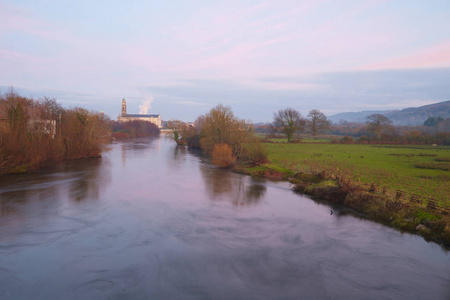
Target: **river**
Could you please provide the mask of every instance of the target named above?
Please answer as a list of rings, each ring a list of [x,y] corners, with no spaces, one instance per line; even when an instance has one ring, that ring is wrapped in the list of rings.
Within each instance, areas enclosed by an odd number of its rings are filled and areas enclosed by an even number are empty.
[[[74,161],[38,173],[0,177],[0,299],[450,299],[450,254],[436,244],[427,242],[418,236],[402,233],[379,224],[355,217],[343,209],[293,193],[288,183],[256,179],[215,168],[197,153],[178,147],[166,136],[111,143],[103,158]]]

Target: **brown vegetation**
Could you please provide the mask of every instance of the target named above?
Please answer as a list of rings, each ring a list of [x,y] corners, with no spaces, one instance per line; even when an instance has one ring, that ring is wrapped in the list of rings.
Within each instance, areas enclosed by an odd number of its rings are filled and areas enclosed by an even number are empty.
[[[109,120],[102,114],[85,110],[80,108],[64,109],[53,99],[47,98],[39,100],[20,96],[12,91],[0,96],[0,174],[27,172],[66,159],[73,159],[85,157],[96,157],[101,155],[101,141],[110,134]]]
[[[200,121],[203,116],[196,119],[196,121],[194,126],[179,120],[169,120],[167,127],[172,130],[173,136],[174,141],[179,145],[186,145],[193,148],[201,148],[200,141],[200,135],[201,125]]]
[[[230,107],[219,105],[210,110],[210,112],[197,118],[193,126],[177,120],[170,121],[168,127],[172,129],[174,139],[178,145],[186,145],[193,148],[199,148],[207,154],[211,156],[213,163],[218,166],[224,168],[230,167],[237,162],[252,165],[262,164],[267,162],[267,154],[259,139],[253,137],[253,126],[245,121],[235,117]]]
[[[254,138],[253,139],[249,139],[244,148],[241,159],[241,162],[246,164],[248,166],[257,166],[263,164],[265,164],[269,162],[268,156],[265,148],[261,141],[261,140]]]
[[[429,127],[425,126],[400,126],[394,127],[389,125],[385,127],[369,126],[359,123],[344,122],[340,124],[335,124],[331,127],[329,132],[335,135],[355,137],[357,142],[365,143],[378,144],[427,144],[450,145],[450,135],[449,128],[444,126]],[[444,124],[447,120],[443,120],[437,124]]]
[[[68,110],[63,110],[61,125],[62,140],[65,150],[64,159],[76,159],[88,157],[101,157],[101,141],[110,135],[111,130],[109,120],[105,118],[103,114],[88,111],[81,108],[76,108]]]
[[[160,133],[158,126],[150,122],[134,120],[135,121],[121,122],[115,121],[111,121],[112,131],[112,137],[118,139],[136,138],[145,137],[159,135]]]
[[[201,124],[197,121],[202,117],[198,117],[196,121],[194,126],[190,125],[186,125],[182,127],[181,132],[180,132],[187,146],[191,147],[192,148],[201,149],[200,138]]]
[[[232,148],[228,145],[224,143],[220,143],[222,144],[217,144],[215,145],[211,155],[213,164],[221,168],[228,168],[234,165],[236,161],[236,157],[233,154]]]
[[[233,113],[230,107],[221,105],[219,105],[211,109],[209,113],[205,115],[204,121],[200,133],[200,143],[202,150],[207,153],[211,153],[216,144],[227,143],[233,150],[233,154],[238,157],[242,157],[243,143],[249,137],[253,127],[251,126],[243,120],[236,118]]]

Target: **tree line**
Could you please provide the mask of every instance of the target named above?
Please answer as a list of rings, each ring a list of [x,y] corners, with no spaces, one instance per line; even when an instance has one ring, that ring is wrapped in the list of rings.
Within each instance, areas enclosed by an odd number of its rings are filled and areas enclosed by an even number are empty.
[[[110,137],[111,129],[109,118],[103,114],[81,108],[64,109],[55,99],[46,97],[38,100],[21,96],[12,91],[0,96],[0,174],[28,172],[59,161],[90,157],[99,157],[101,153],[101,143]]]
[[[330,128],[331,124],[323,113],[316,109],[311,110],[308,115],[307,118],[303,118],[300,112],[292,108],[287,108],[278,111],[274,113],[274,119],[270,127],[273,132],[281,132],[285,134],[287,138],[288,142],[291,142],[293,137],[295,133],[301,133],[305,131],[305,129],[309,129],[315,138],[319,132]]]
[[[244,120],[235,117],[232,110],[229,106],[218,105],[210,110],[210,112],[197,118],[193,125],[187,124],[179,120],[172,120],[168,122],[168,126],[172,131],[174,140],[178,144],[200,149],[210,156],[214,164],[221,167],[231,167],[237,162],[241,164],[256,165],[267,162],[268,158],[260,139],[256,137],[253,124]],[[278,111],[274,115],[274,120],[270,127],[273,132],[280,132],[286,135],[290,143],[295,133],[302,132],[308,127],[315,137],[320,132],[329,128],[330,124],[323,113],[315,109],[310,111],[307,118],[303,118],[299,112],[291,108]]]
[[[141,121],[135,120],[133,121],[122,122],[116,121],[111,121],[112,137],[116,139],[121,139],[136,138],[152,136],[160,134],[160,130],[156,124],[146,121]]]
[[[168,126],[172,131],[175,142],[179,145],[186,145],[190,147],[200,149],[205,153],[210,156],[215,165],[225,168],[233,166],[237,162],[252,165],[260,164],[267,161],[267,155],[262,146],[260,140],[253,135],[254,129],[252,124],[235,116],[231,108],[220,104],[210,110],[207,114],[200,116],[195,120],[194,125],[187,124],[179,120],[172,120],[168,122]]]
[[[368,116],[366,123],[344,122],[330,126],[329,134],[346,136],[345,142],[381,143],[418,144],[431,144],[450,145],[450,119],[445,119],[441,117],[430,117],[424,122],[424,126],[394,126],[391,120],[384,116],[379,114]]]
[[[168,122],[168,127],[172,130],[174,139],[178,145],[185,145],[202,150],[211,157],[213,162],[220,167],[232,167],[236,162],[254,165],[267,162],[267,155],[264,150],[259,139],[255,137],[255,127],[249,122],[235,117],[230,106],[219,105],[211,109],[209,113],[198,117],[193,124],[187,124],[179,120],[172,120]],[[368,115],[366,124],[351,124],[352,133],[350,137],[341,125],[332,125],[323,113],[316,109],[311,110],[305,118],[300,112],[292,108],[285,108],[274,113],[272,122],[264,128],[266,132],[280,133],[286,136],[288,142],[292,142],[295,134],[301,134],[308,131],[316,138],[318,134],[326,132],[331,133],[340,131],[340,135],[345,135],[342,139],[332,141],[347,143],[357,142],[366,143],[427,143],[450,144],[450,133],[443,133],[425,134],[415,130],[407,131],[403,128],[396,128],[390,119],[380,114]],[[429,120],[429,124],[441,124],[442,120],[438,119],[437,121]]]

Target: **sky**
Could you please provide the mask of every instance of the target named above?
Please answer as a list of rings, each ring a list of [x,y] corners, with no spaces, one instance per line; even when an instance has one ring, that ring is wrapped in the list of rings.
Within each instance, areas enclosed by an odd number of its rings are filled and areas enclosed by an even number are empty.
[[[0,0],[0,93],[7,93],[11,87],[19,94],[37,99],[44,96],[56,98],[64,107],[81,107],[106,113],[114,120],[120,112],[122,98],[126,98],[128,113],[139,113],[140,107],[150,104],[149,114],[160,114],[163,120],[178,119],[191,122],[218,104],[229,105],[237,117],[255,122],[270,122],[277,110],[292,107],[306,116],[311,109],[319,109],[327,115],[343,112],[400,109],[450,100],[450,0],[366,0],[312,1],[292,0],[259,1],[245,0],[128,1]]]

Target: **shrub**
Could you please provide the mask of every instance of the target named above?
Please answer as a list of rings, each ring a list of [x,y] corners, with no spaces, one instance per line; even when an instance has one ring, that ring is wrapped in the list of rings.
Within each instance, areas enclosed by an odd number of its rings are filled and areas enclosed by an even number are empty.
[[[186,142],[184,138],[181,134],[181,130],[185,125],[182,121],[178,120],[169,120],[167,126],[168,128],[172,130],[173,138],[174,141],[179,145],[184,145]]]
[[[362,136],[358,139],[358,142],[365,143],[369,142],[370,141],[368,137],[364,135]]]
[[[243,152],[243,155],[242,159],[251,166],[255,166],[263,164],[269,162],[267,152],[263,145],[260,141],[254,141],[245,145],[245,148]]]
[[[61,126],[62,134],[62,141],[65,147],[64,160],[76,159],[90,157],[97,157],[101,156],[101,145],[104,138],[110,135],[111,129],[108,118],[101,113],[91,112],[85,109],[79,108],[72,108],[74,109],[64,110],[62,117],[62,122]]]
[[[213,149],[212,154],[212,160],[214,164],[215,165],[221,168],[228,168],[234,165],[236,161],[236,157],[233,155],[233,151],[231,147],[224,143],[220,143],[222,144],[216,144]]]
[[[56,121],[52,120],[46,114],[49,108],[50,101],[40,101],[20,96],[11,91],[4,95],[0,95],[0,174],[13,173],[21,173],[37,169],[43,165],[51,163],[60,159],[62,155],[60,144],[54,141],[55,133],[54,128]]]
[[[201,148],[200,142],[200,138],[199,134],[197,130],[194,126],[190,125],[186,125],[182,127],[180,132],[182,137],[186,142],[186,143],[189,147],[196,148]]]
[[[348,136],[344,136],[344,138],[342,138],[341,142],[344,143],[348,144],[353,143],[353,139],[352,138]]]

